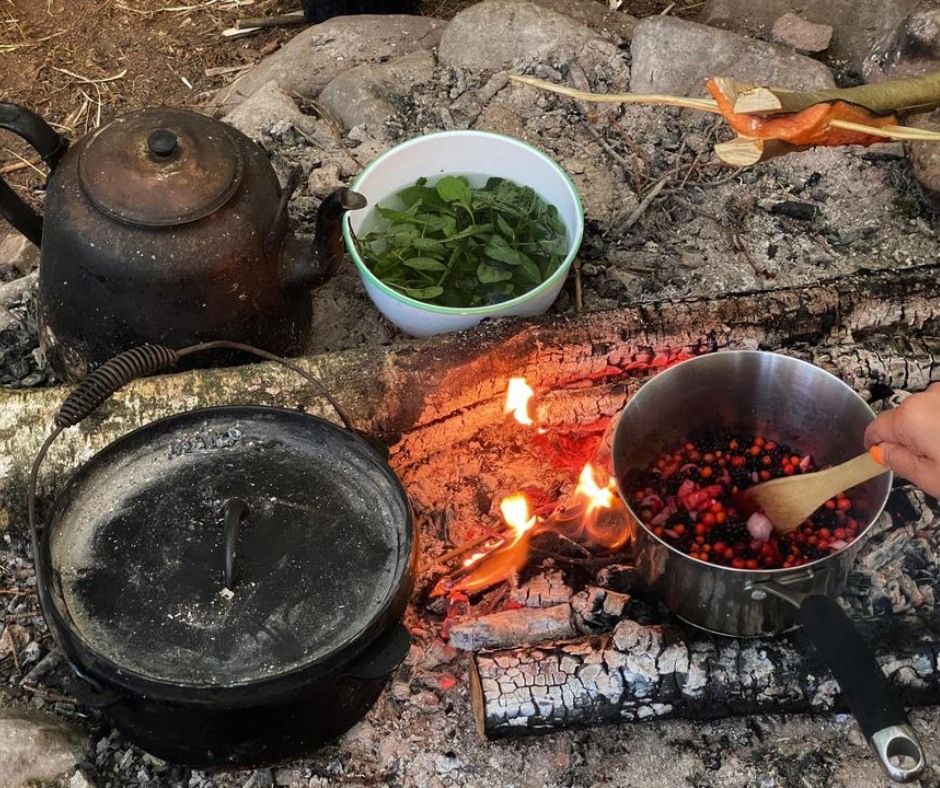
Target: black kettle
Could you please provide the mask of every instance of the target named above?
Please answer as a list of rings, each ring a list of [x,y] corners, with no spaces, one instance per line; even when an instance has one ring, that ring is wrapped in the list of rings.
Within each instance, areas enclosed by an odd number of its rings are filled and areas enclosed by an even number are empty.
[[[222,122],[192,111],[168,108],[144,109],[122,116],[83,138],[72,147],[35,113],[14,104],[0,102],[0,127],[14,132],[31,144],[50,168],[43,220],[0,180],[0,214],[41,249],[39,276],[40,344],[58,377],[74,382],[122,350],[148,343],[179,347],[219,338],[260,346],[282,356],[301,351],[312,320],[310,290],[331,278],[343,258],[341,224],[344,211],[365,207],[364,197],[344,188],[337,189],[320,205],[314,240],[290,233],[286,204],[300,177],[297,169],[283,190],[264,151],[244,134]]]

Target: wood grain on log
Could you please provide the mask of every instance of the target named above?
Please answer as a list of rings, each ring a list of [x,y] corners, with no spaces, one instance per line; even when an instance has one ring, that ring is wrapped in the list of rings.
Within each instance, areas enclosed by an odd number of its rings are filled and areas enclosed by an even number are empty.
[[[533,323],[505,321],[479,327],[474,331],[386,348],[367,348],[302,360],[304,367],[323,378],[362,429],[389,443],[404,437],[395,449],[397,469],[425,461],[437,451],[474,436],[482,424],[500,420],[506,378],[523,373],[538,392],[554,391],[552,418],[579,420],[617,412],[638,382],[668,360],[717,349],[749,347],[794,350],[802,343],[827,346],[839,373],[857,374],[866,386],[873,383],[906,387],[905,382],[879,380],[882,374],[933,376],[935,336],[940,334],[940,264],[887,272],[865,272],[803,287],[727,295],[721,298],[649,303],[575,317],[551,315]],[[50,479],[61,478],[90,455],[140,423],[191,408],[227,404],[256,403],[298,407],[330,417],[329,410],[299,377],[266,364],[200,371],[143,380],[130,385],[97,414],[59,439],[48,457],[40,487],[48,493]],[[37,391],[0,391],[0,528],[22,513],[27,469],[66,391],[56,388]],[[905,353],[879,356],[883,338],[902,336]],[[912,369],[905,361],[912,353],[920,359]]]
[[[746,714],[821,711],[845,708],[835,681],[803,635],[798,632],[783,638],[745,640],[715,637],[691,628],[646,626],[627,620],[620,622],[611,635],[546,646],[518,648],[475,654],[471,659],[471,694],[479,735],[492,738],[609,723],[673,717],[707,719]],[[940,703],[940,614],[932,611],[918,616],[880,618],[858,623],[864,637],[873,645],[880,663],[908,706]]]
[[[546,607],[524,607],[468,618],[448,626],[450,645],[461,650],[474,651],[569,639],[581,634],[594,634],[611,629],[621,618],[630,600],[630,595],[591,586],[571,596],[570,601]]]

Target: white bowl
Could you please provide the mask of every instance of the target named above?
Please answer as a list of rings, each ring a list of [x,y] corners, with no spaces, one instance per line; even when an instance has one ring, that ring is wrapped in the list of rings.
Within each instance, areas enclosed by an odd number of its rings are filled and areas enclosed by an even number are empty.
[[[385,317],[406,333],[419,337],[469,328],[488,317],[515,316],[533,316],[545,312],[558,296],[581,243],[583,234],[583,210],[577,190],[565,172],[548,156],[521,140],[489,132],[461,130],[435,133],[412,139],[389,150],[370,163],[353,182],[352,188],[366,197],[370,207],[348,213],[343,222],[344,240],[369,296]],[[448,307],[425,303],[406,296],[382,282],[367,268],[353,242],[353,233],[360,233],[376,205],[384,202],[423,176],[433,181],[446,174],[504,178],[532,188],[542,199],[556,207],[567,228],[568,252],[558,269],[543,283],[520,296],[495,305],[467,308]]]

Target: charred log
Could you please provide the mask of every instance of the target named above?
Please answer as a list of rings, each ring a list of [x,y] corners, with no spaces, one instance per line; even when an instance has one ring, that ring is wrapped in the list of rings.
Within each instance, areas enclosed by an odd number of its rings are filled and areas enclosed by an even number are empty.
[[[524,373],[543,398],[538,415],[546,425],[585,422],[617,413],[638,383],[664,365],[695,354],[727,348],[760,347],[802,355],[834,371],[864,393],[876,387],[918,389],[940,374],[937,364],[940,328],[940,263],[888,272],[865,272],[798,288],[731,294],[720,298],[648,303],[575,317],[550,315],[533,324],[504,320],[470,332],[386,348],[367,348],[305,360],[305,367],[323,378],[360,428],[388,443],[401,439],[393,459],[398,469],[425,462],[436,453],[475,436],[483,424],[501,419],[505,378]],[[299,407],[329,417],[331,411],[301,378],[265,364],[153,378],[136,382],[55,445],[45,465],[41,488],[75,467],[78,462],[142,422],[191,407],[251,403]],[[27,467],[66,392],[60,389],[0,392],[0,527],[22,512]]]
[[[805,637],[798,632],[782,638],[745,640],[716,637],[687,627],[646,626],[624,619],[610,635],[539,647],[515,648],[473,655],[470,662],[472,703],[480,736],[495,738],[612,723],[669,718],[709,719],[762,713],[815,712],[845,709],[838,686]],[[874,646],[878,660],[908,706],[932,705],[940,702],[940,614],[934,611],[915,616],[885,617],[859,622],[861,633]]]

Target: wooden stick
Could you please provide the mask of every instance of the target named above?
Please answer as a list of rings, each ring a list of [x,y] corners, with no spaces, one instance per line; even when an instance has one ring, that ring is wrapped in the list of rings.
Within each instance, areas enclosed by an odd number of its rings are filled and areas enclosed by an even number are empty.
[[[299,11],[276,16],[247,18],[236,21],[236,29],[256,29],[286,25],[306,24],[306,19],[303,11]]]
[[[860,106],[878,115],[888,115],[896,113],[918,113],[928,111],[940,105],[940,71],[923,76],[840,89],[807,92],[738,84],[738,95],[733,106],[735,113],[765,115],[800,112],[820,102],[842,101]]]
[[[603,103],[619,103],[673,106],[720,114],[716,102],[711,99],[699,99],[663,94],[598,94],[567,87],[524,75],[510,75],[510,80],[551,92],[571,97],[579,100]]]
[[[786,154],[807,149],[803,147],[794,146],[778,140],[768,140],[748,138],[738,136],[733,140],[715,145],[714,149],[717,156],[724,163],[736,167],[746,167]]]
[[[671,106],[721,114],[716,101],[709,99],[698,99],[660,94],[598,94],[559,85],[535,78],[521,75],[510,75],[510,80],[551,92],[584,101],[603,103],[620,103]],[[894,140],[940,141],[940,133],[906,126],[890,126],[881,128],[839,120],[832,120],[830,126],[859,132]]]

